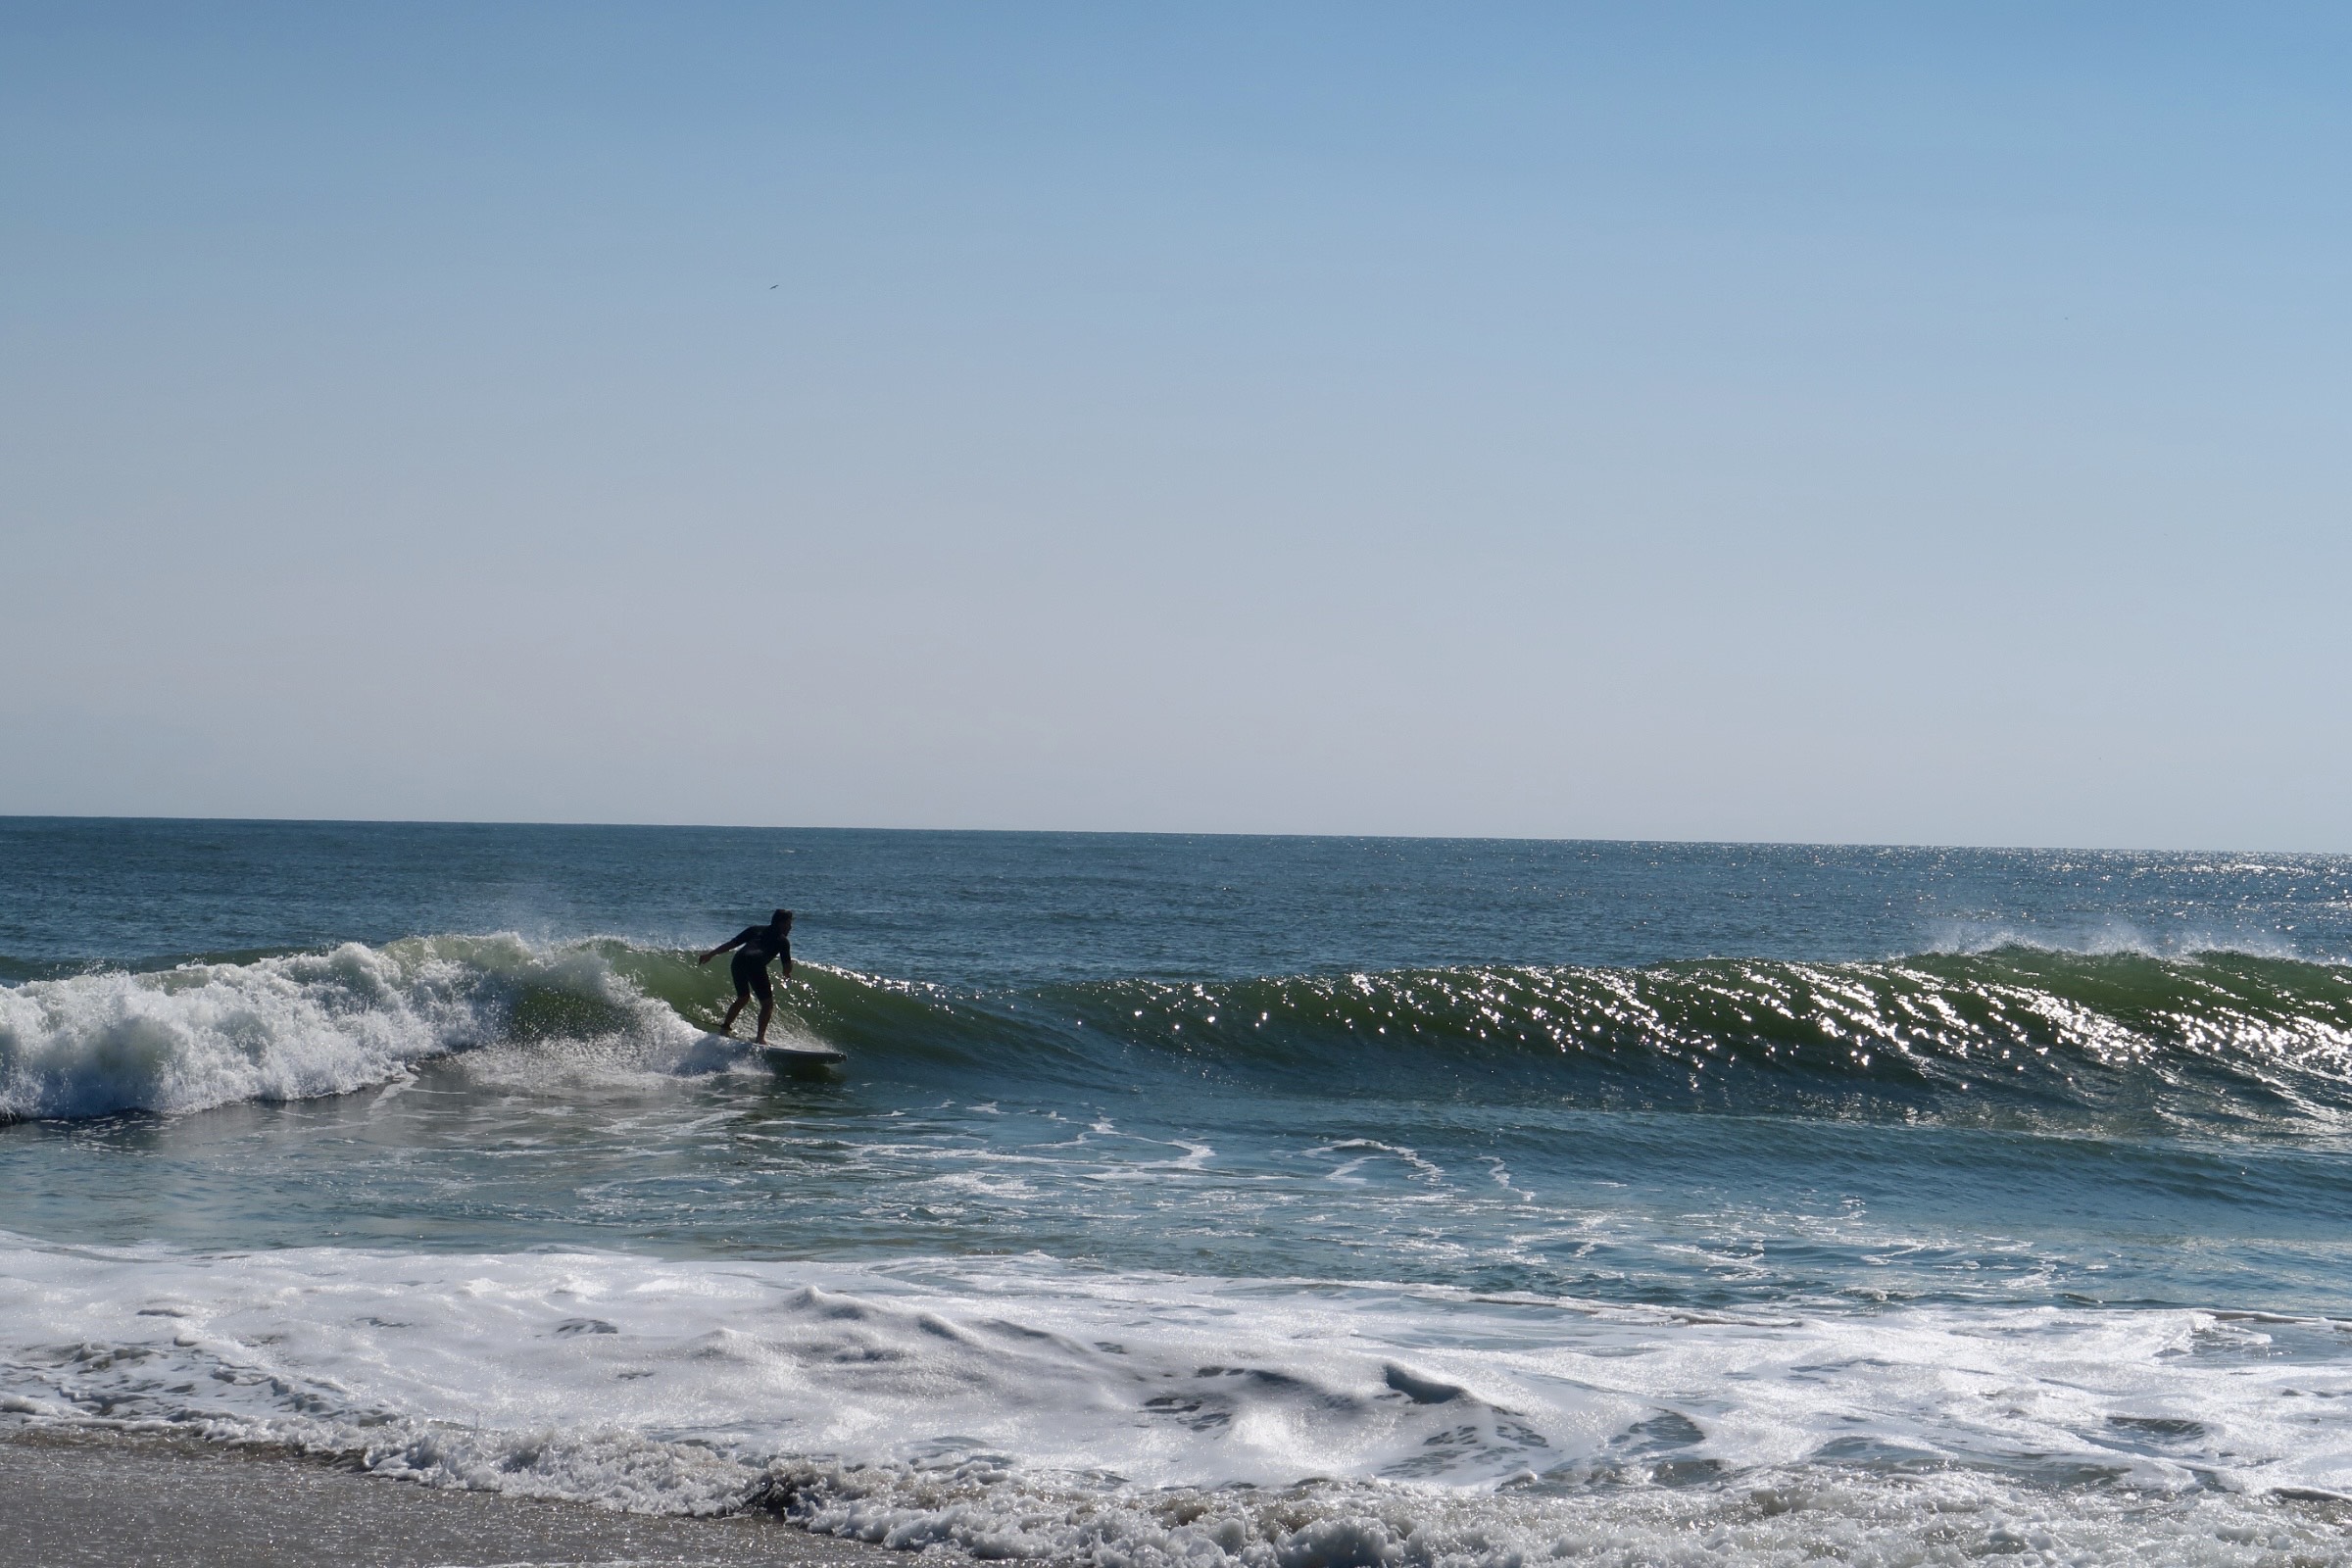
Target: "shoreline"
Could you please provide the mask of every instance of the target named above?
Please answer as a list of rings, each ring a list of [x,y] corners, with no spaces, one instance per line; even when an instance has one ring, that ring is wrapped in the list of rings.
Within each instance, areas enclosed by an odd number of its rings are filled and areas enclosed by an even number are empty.
[[[36,1568],[135,1564],[140,1568],[313,1568],[320,1563],[362,1568],[586,1568],[590,1565],[664,1565],[669,1568],[875,1568],[901,1555],[872,1544],[813,1535],[766,1513],[701,1518],[629,1514],[583,1504],[405,1484],[326,1459],[156,1435],[26,1428],[0,1432],[0,1490],[10,1562]]]

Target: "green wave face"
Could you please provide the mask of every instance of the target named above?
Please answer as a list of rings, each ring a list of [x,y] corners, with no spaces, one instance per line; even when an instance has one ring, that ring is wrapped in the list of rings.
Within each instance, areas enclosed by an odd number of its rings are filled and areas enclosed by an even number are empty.
[[[787,1005],[807,1029],[855,1052],[946,1061],[1000,1074],[1103,1075],[1170,1068],[1216,1077],[1310,1080],[1332,1095],[1538,1094],[1604,1104],[1784,1112],[2204,1126],[2216,1131],[2331,1132],[2352,1105],[2352,970],[2230,953],[2181,959],[2012,948],[1982,955],[1927,955],[1866,964],[1714,959],[1642,968],[1501,967],[1197,983],[1134,980],[1048,988],[1012,996],[965,996],[805,967]]]

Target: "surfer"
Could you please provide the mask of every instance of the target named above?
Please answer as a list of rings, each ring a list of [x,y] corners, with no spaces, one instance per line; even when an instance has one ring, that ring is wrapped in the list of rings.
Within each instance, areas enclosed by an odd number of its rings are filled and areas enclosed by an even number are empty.
[[[718,1035],[731,1038],[731,1026],[755,990],[760,1001],[756,1042],[763,1046],[773,1007],[773,996],[766,968],[770,961],[781,960],[784,976],[788,981],[793,967],[788,939],[793,911],[777,908],[767,926],[749,926],[731,940],[700,955],[698,964],[706,964],[720,953],[736,950],[730,967],[737,994],[723,1018]]]

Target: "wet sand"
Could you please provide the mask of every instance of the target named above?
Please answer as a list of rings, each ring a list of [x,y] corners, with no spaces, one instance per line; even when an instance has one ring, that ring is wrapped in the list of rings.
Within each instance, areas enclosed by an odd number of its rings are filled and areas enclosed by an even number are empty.
[[[105,1564],[115,1568],[280,1568],[354,1565],[358,1568],[552,1568],[556,1565],[723,1565],[738,1568],[885,1568],[908,1559],[875,1546],[811,1536],[767,1516],[715,1519],[647,1518],[577,1505],[428,1489],[307,1460],[169,1440],[18,1432],[0,1436],[0,1559],[17,1568]]]

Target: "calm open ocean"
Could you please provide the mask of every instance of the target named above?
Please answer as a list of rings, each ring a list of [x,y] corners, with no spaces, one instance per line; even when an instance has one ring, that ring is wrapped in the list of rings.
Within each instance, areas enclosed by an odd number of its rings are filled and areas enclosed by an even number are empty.
[[[14,819],[0,824],[0,1421],[148,1423],[351,1453],[389,1475],[656,1509],[783,1508],[823,1532],[1124,1568],[1669,1562],[2352,1561],[2352,858],[1405,840]],[[776,1037],[832,1043],[846,1068],[791,1077],[703,1036],[731,990],[691,956],[781,904],[799,911]]]

